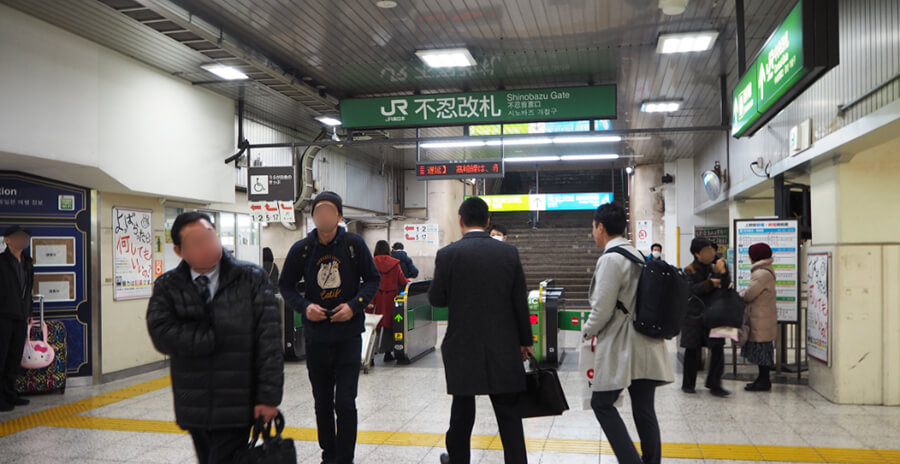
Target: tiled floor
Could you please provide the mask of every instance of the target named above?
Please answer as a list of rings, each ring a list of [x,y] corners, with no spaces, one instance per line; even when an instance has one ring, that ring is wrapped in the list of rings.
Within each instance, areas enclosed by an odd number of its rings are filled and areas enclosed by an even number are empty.
[[[834,405],[805,386],[776,386],[770,394],[747,394],[736,381],[725,386],[735,391],[734,397],[720,400],[703,391],[696,395],[683,395],[675,384],[659,389],[657,399],[666,463],[813,462],[900,463],[900,408]],[[173,463],[195,461],[190,438],[174,427],[170,388],[164,370],[117,382],[92,387],[70,387],[64,395],[34,396],[32,405],[0,416],[0,463],[73,463],[138,462]],[[450,399],[446,394],[440,356],[436,352],[407,367],[377,365],[370,374],[361,376],[358,403],[360,428],[357,463],[438,463],[449,417]],[[530,463],[616,463],[591,411],[581,410],[581,393],[574,370],[577,360],[572,352],[559,373],[573,409],[560,417],[525,420]],[[289,427],[287,435],[295,439],[300,463],[319,463],[319,452],[315,439],[312,400],[304,364],[287,364],[284,411]],[[489,400],[479,397],[472,462],[501,463],[503,457]],[[620,409],[636,440],[627,397]]]

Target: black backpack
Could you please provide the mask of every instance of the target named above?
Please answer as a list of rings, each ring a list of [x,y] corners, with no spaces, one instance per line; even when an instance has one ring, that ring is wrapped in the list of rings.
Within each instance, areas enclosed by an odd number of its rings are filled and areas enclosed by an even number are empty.
[[[681,270],[663,261],[648,261],[640,259],[622,247],[612,247],[605,253],[616,253],[643,267],[637,290],[637,299],[634,318],[634,326],[637,332],[653,338],[670,339],[678,335],[687,312],[690,293],[688,282]],[[617,308],[628,314],[629,312],[621,301],[617,301]]]

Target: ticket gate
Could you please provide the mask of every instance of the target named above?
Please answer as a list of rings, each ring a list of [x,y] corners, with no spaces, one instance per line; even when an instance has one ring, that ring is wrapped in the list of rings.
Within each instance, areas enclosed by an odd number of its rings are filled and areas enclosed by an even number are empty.
[[[435,350],[438,335],[438,324],[434,313],[434,309],[429,302],[427,293],[431,283],[430,281],[422,281],[410,282],[407,286],[404,293],[395,298],[393,317],[394,341],[394,354],[399,364],[409,364]]]
[[[528,300],[535,358],[541,366],[558,368],[562,362],[566,352],[559,349],[559,334],[561,327],[559,316],[563,306],[563,300],[564,288],[551,286],[553,281],[549,279],[540,283],[540,289],[530,292]]]

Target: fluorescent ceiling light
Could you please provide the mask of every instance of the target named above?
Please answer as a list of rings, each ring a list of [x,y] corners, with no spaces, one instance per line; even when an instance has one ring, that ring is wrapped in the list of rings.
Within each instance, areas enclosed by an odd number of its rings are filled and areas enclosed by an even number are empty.
[[[508,157],[504,158],[504,161],[513,163],[518,162],[538,162],[559,161],[561,157],[557,156],[533,156],[529,157]]]
[[[451,49],[443,49],[421,50],[416,51],[415,54],[428,66],[433,68],[462,67],[472,66],[476,64],[474,58],[466,48],[455,48]]]
[[[704,31],[699,32],[664,34],[660,35],[658,40],[657,53],[664,54],[684,53],[693,52],[701,52],[710,50],[713,46],[718,35],[717,31]]]
[[[477,140],[479,141],[456,141],[440,142],[422,143],[421,146],[423,148],[448,148],[471,147],[485,146],[485,141]]]
[[[210,72],[226,80],[241,80],[248,79],[247,75],[233,67],[214,63],[210,64],[202,65],[201,68]]]
[[[558,136],[553,138],[553,143],[558,144],[583,143],[608,143],[619,142],[623,139],[619,136],[576,136],[572,137]]]
[[[581,161],[604,160],[614,160],[619,158],[619,154],[586,154],[584,155],[564,155],[560,157],[562,161]]]
[[[675,100],[671,101],[646,101],[642,104],[641,111],[649,113],[658,112],[671,112],[678,111],[682,103],[681,100]]]
[[[546,137],[523,137],[521,138],[515,138],[500,140],[499,139],[493,140],[489,140],[487,143],[488,146],[500,146],[501,144],[505,146],[534,145],[553,144],[553,139]]]
[[[319,116],[315,118],[315,119],[325,125],[330,126],[338,126],[342,124],[341,120],[333,117],[327,116]]]

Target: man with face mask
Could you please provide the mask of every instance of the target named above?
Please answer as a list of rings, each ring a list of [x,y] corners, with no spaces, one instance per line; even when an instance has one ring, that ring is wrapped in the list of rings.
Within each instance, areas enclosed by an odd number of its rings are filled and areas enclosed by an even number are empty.
[[[661,252],[662,254],[662,245],[658,243],[654,243],[651,247],[651,252],[647,259],[649,261],[662,261]]]
[[[502,225],[498,224],[493,224],[490,229],[490,235],[492,239],[498,240],[502,242],[507,242],[508,231],[506,227]]]
[[[283,388],[283,356],[281,338],[280,315],[267,273],[260,266],[237,261],[224,249],[208,215],[200,212],[184,212],[175,219],[171,231],[175,253],[183,259],[176,268],[160,276],[155,283],[146,318],[151,339],[158,351],[171,357],[171,373],[176,423],[191,434],[200,464],[232,463],[235,452],[247,445],[250,430],[257,417],[269,423],[277,415]]]

